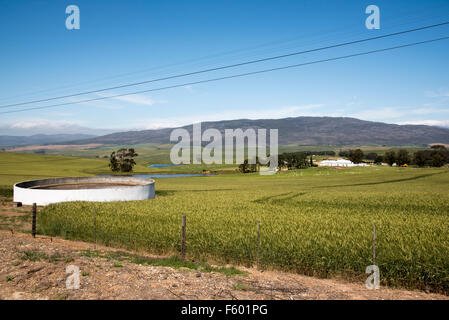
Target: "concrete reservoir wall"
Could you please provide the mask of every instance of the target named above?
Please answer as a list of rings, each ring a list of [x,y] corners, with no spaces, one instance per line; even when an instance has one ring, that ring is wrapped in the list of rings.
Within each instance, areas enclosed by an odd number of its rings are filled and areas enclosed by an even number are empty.
[[[15,184],[13,189],[14,195],[14,202],[21,202],[26,205],[30,205],[34,203],[38,205],[47,205],[53,203],[73,201],[88,201],[99,202],[122,201],[141,200],[150,199],[155,197],[155,184],[154,180],[141,178],[117,176],[104,176],[102,177],[83,177],[57,178],[29,181],[22,182]]]

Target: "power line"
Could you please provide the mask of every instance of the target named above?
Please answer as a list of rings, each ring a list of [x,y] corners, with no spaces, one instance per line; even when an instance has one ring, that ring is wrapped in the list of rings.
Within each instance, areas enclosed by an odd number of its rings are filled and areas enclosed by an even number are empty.
[[[269,49],[261,49],[268,47],[285,43],[290,43],[307,38],[304,34],[299,37],[297,35],[296,37],[259,44],[249,47],[222,52],[198,58],[194,58],[161,66],[157,66],[136,71],[113,75],[68,85],[61,86],[54,88],[19,94],[4,98],[3,96],[1,100],[8,100],[16,98],[31,96],[42,93],[55,92],[54,95],[59,91],[73,87],[77,87],[84,85],[101,82],[112,79],[124,78],[133,75],[145,73],[151,71],[170,68],[176,66],[190,64],[204,60],[209,60],[220,57],[232,55],[236,58],[247,58],[249,59],[255,56],[254,54],[247,54],[236,56],[235,53],[239,53],[247,51],[253,51],[259,49],[261,54],[272,52],[281,48],[290,50],[296,47],[296,45],[292,46],[291,45],[287,46]],[[399,11],[390,16],[384,15],[383,21],[389,21],[394,18],[394,25],[397,27],[401,27],[408,24],[395,24],[405,17],[410,17],[417,12],[416,10]],[[425,21],[423,13],[432,10],[440,9],[447,6],[447,3],[440,4],[432,6],[428,6],[419,9],[419,18],[416,22]],[[336,29],[334,27],[328,34],[335,34],[339,31],[343,30],[343,28]],[[322,31],[308,35],[310,36],[323,35],[323,31]],[[358,24],[354,23],[346,26],[354,27]],[[313,41],[311,44],[319,43],[325,41]],[[208,63],[203,66],[208,67],[214,64]],[[333,39],[336,36],[331,36],[326,39],[329,40]],[[302,40],[300,47],[304,47],[304,43]],[[446,18],[448,14],[439,16]],[[393,26],[392,22],[387,25]],[[357,35],[361,33],[358,31]]]
[[[4,114],[43,109],[75,104],[84,103],[108,99],[144,93],[164,90],[205,83],[247,76],[275,71],[299,67],[321,63],[345,59],[353,57],[361,56],[403,48],[424,44],[445,40],[449,39],[449,35],[448,37],[443,37],[434,39],[411,43],[403,45],[385,48],[348,55],[325,59],[318,60],[304,63],[285,66],[244,73],[228,76],[203,80],[192,82],[169,86],[145,90],[129,93],[115,95],[72,102],[63,103],[45,106],[22,109],[2,112],[0,114]]]
[[[298,55],[320,51],[365,42],[409,33],[437,27],[449,24],[449,21],[442,23],[411,29],[379,36],[352,41],[328,46],[312,49],[281,55],[253,60],[229,65],[207,69],[160,78],[137,82],[116,86],[66,95],[50,98],[36,100],[12,104],[0,106],[0,108],[7,108],[55,100],[89,94],[102,92],[111,90],[118,89],[161,81],[194,75],[215,71],[237,67],[252,64],[274,60]]]

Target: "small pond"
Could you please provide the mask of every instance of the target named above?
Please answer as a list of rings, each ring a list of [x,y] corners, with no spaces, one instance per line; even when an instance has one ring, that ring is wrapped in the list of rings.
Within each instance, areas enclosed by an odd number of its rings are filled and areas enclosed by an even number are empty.
[[[141,175],[137,174],[138,175],[133,175],[133,177],[144,178],[167,178],[186,177],[190,177],[209,176],[213,176],[213,174],[145,174]]]
[[[169,167],[178,166],[180,165],[172,164],[151,164],[153,165],[149,165],[148,167],[153,168],[160,168]]]
[[[189,174],[176,173],[172,174],[141,174],[127,175],[123,175],[123,176],[127,176],[141,178],[168,178],[187,177],[196,177],[211,176],[215,176],[215,174]],[[122,175],[115,175],[101,174],[97,176],[120,176]]]

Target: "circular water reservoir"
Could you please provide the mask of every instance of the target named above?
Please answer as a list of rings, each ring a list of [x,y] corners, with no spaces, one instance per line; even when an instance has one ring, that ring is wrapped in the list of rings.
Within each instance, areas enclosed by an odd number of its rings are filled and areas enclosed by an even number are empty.
[[[34,203],[38,205],[45,205],[58,202],[77,201],[110,202],[108,201],[123,201],[142,200],[154,198],[155,194],[155,184],[154,180],[134,177],[114,176],[97,176],[95,177],[81,177],[59,178],[46,179],[21,182],[14,185],[14,202],[21,202],[26,205],[30,205]]]

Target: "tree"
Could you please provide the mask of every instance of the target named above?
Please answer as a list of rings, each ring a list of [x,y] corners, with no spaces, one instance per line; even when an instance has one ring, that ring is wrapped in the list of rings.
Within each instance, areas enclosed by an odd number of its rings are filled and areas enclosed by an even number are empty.
[[[430,150],[423,150],[415,152],[413,159],[413,163],[421,167],[427,166],[440,167],[449,161],[449,152],[444,148],[433,148]]]
[[[295,153],[284,153],[279,155],[278,157],[278,161],[279,167],[286,167],[289,169],[301,169],[306,168],[309,166],[316,166],[313,162],[312,155],[308,161],[308,159],[306,153],[302,152],[297,152]]]
[[[399,150],[396,158],[396,163],[399,167],[400,166],[411,163],[410,162],[410,159],[408,151],[404,149],[400,149],[402,150]]]
[[[378,156],[377,153],[368,153],[365,157],[366,160],[370,160],[375,161],[375,160]]]
[[[447,161],[447,157],[446,156],[443,152],[437,151],[432,151],[430,155],[431,161],[431,165],[435,167],[440,167],[444,165]]]
[[[287,166],[287,162],[285,154],[282,154],[278,155],[278,164],[279,168],[282,168]]]
[[[109,165],[110,169],[114,172],[116,172],[120,171],[120,167],[119,162],[116,156],[116,152],[115,151],[111,153],[110,157],[110,161]]]
[[[259,157],[256,156],[256,157],[253,162],[256,162],[252,164],[249,164],[249,168],[250,172],[258,172],[260,171],[260,167],[261,163],[260,162]]]
[[[349,151],[345,150],[340,150],[338,154],[340,157],[347,157],[349,153]]]
[[[388,151],[384,154],[383,159],[384,161],[391,166],[396,162],[396,155],[395,151]]]
[[[443,150],[443,151],[447,150],[445,146],[443,145],[434,145],[430,147],[432,148],[430,149]]]
[[[127,149],[123,148],[116,151],[112,152],[110,156],[110,161],[109,166],[113,172],[132,172],[133,167],[136,163],[134,159],[134,158],[138,156],[138,155],[133,148]]]
[[[384,161],[382,156],[378,155],[377,155],[374,161],[374,163],[379,164],[380,164]]]
[[[420,167],[423,167],[429,164],[429,158],[426,151],[418,151],[414,153],[413,159],[413,163]]]
[[[292,153],[288,153],[290,154],[285,154],[284,159],[285,162],[287,167],[289,170],[297,167],[297,157]]]
[[[239,171],[242,173],[247,173],[249,170],[248,160],[246,159],[245,158],[244,162],[239,165]]]
[[[363,159],[364,155],[362,150],[361,149],[357,149],[355,150],[350,150],[348,156],[349,160],[353,162],[354,163],[361,163]]]
[[[258,158],[257,156],[254,164],[250,164],[248,160],[246,158],[243,163],[239,165],[239,170],[241,173],[245,173],[258,172],[260,169],[260,162]]]

